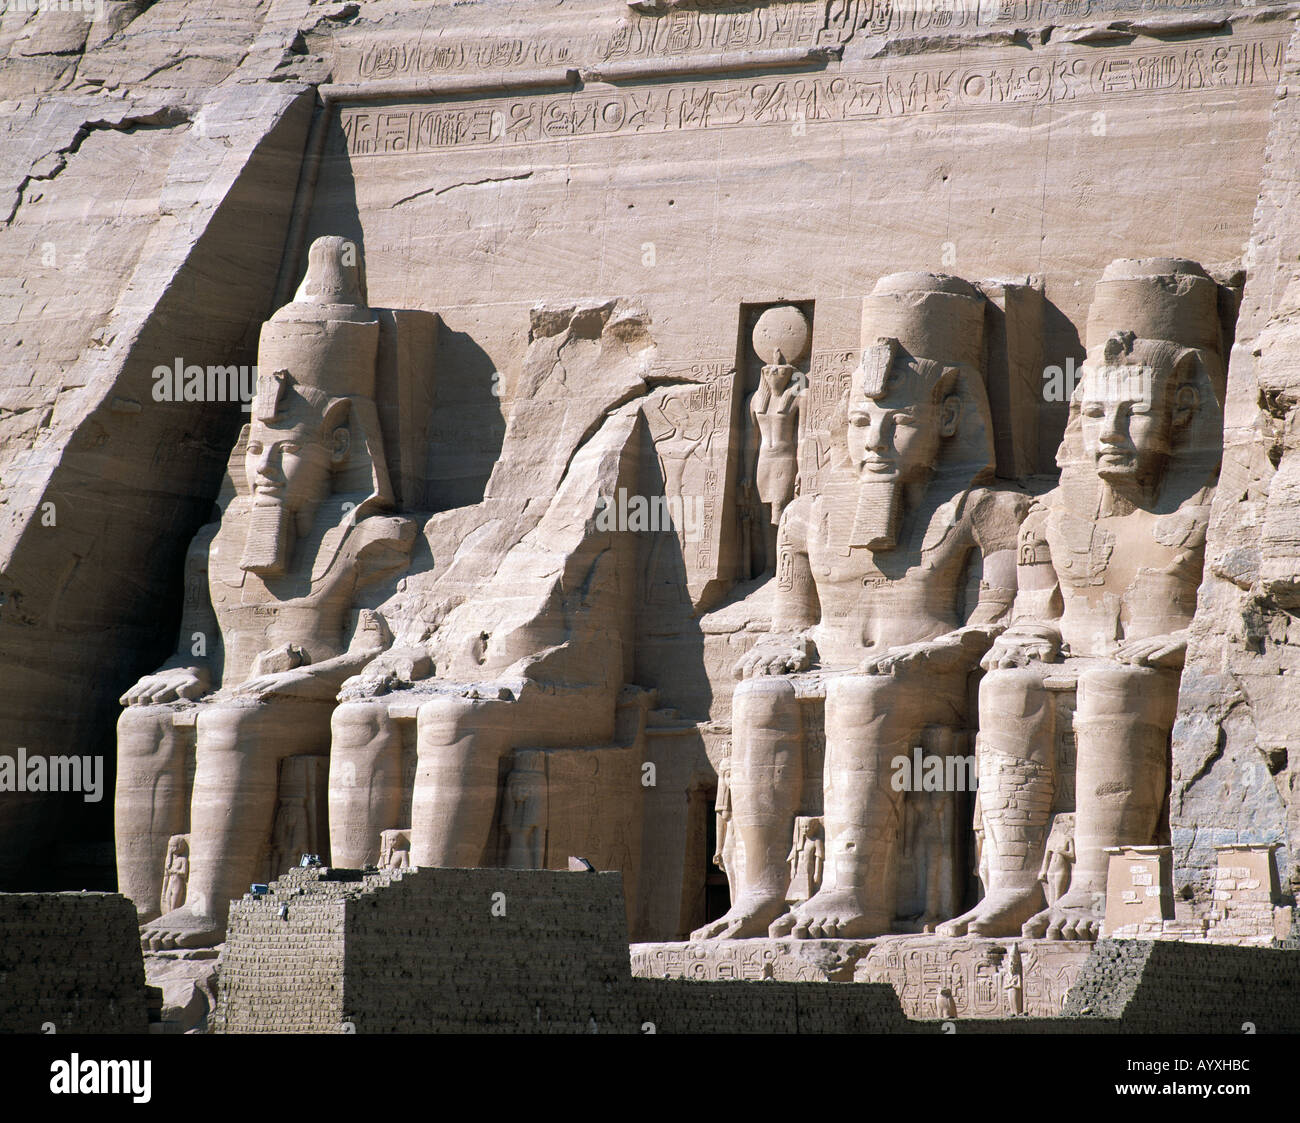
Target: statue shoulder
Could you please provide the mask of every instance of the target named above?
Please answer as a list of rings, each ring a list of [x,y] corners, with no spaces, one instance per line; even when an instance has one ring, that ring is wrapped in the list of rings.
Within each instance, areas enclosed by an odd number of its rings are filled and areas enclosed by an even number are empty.
[[[1032,496],[1015,488],[981,488],[972,489],[968,500],[967,515],[973,537],[983,553],[987,554],[1016,548],[1023,525],[1034,501]]]
[[[371,515],[353,521],[349,510],[344,512],[343,520],[328,531],[322,539],[312,574],[313,582],[322,580],[331,570],[339,574],[339,564],[359,570],[362,581],[405,565],[415,542],[418,527],[414,520],[398,516]]]
[[[1211,511],[1209,501],[1193,502],[1189,501],[1175,511],[1158,519],[1154,529],[1154,536],[1163,545],[1182,550],[1194,550],[1205,546]]]

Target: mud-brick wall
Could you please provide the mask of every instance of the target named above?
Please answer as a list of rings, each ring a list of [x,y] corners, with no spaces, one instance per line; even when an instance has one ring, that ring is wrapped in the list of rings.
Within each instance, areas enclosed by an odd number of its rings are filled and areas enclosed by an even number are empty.
[[[1100,940],[1065,1003],[1063,1016],[1085,1019],[1119,1018],[1124,1033],[1300,1033],[1300,948],[1251,948],[1170,941]]]
[[[260,898],[245,897],[233,907],[227,942],[219,965],[217,1032],[631,1032],[630,971],[621,879],[620,875],[537,871],[423,869],[399,874],[301,870],[280,879]]]
[[[34,893],[26,894],[0,894],[0,1033],[73,1033],[112,1034],[148,1032],[145,980],[135,908],[124,896],[105,893]]]

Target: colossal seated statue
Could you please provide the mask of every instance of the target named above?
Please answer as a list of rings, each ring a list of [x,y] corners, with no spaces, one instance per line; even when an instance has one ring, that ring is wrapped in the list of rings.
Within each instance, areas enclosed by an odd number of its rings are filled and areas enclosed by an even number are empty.
[[[1036,503],[1019,533],[1017,595],[1011,624],[984,659],[977,752],[987,893],[973,910],[938,928],[940,935],[1027,936],[1095,939],[1104,913],[1108,847],[1151,844],[1168,796],[1167,756],[1183,659],[1200,581],[1211,495],[1219,458],[1223,377],[1217,285],[1195,264],[1177,259],[1113,262],[1098,283],[1088,325],[1088,351],[1058,459],[1062,469],[1061,484]],[[1053,848],[1073,858],[1043,865],[1057,793],[1074,779],[1074,840],[1054,839]],[[1074,777],[1061,774],[1056,692],[1075,692],[1073,734],[1078,759]],[[1054,878],[1048,903],[1039,877],[1047,869]]]
[[[993,452],[982,366],[985,299],[974,287],[956,277],[908,273],[883,278],[863,303],[863,357],[852,378],[847,410],[836,441],[838,465],[818,494],[803,494],[784,510],[778,537],[776,606],[770,634],[737,663],[730,790],[735,857],[727,862],[733,902],[729,913],[693,933],[693,939],[777,936],[853,938],[887,932],[895,915],[903,794],[891,785],[892,761],[910,753],[927,727],[965,724],[968,674],[999,632],[1014,595],[1016,531],[1027,501],[1016,493],[992,490]],[[802,793],[806,745],[800,698],[825,697],[824,860],[820,890],[787,911],[788,855]],[[967,589],[978,584],[978,603],[966,603]]]
[[[263,326],[259,346],[259,381],[251,419],[237,442],[217,521],[200,530],[191,547],[186,605],[176,656],[125,692],[119,726],[115,833],[120,887],[139,909],[144,944],[153,950],[214,944],[222,940],[229,902],[257,879],[276,809],[279,764],[286,757],[327,752],[331,714],[340,685],[384,648],[387,633],[379,618],[356,607],[358,590],[404,568],[416,533],[413,522],[383,514],[393,506],[374,397],[379,322],[366,304],[356,247],[340,238],[325,236],[310,246],[307,274],[295,298]],[[170,839],[188,831],[189,862],[182,905],[176,878],[162,892]]]

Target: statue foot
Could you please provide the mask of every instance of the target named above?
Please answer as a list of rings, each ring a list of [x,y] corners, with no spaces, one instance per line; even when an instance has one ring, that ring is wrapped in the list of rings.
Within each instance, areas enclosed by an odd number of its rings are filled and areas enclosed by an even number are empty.
[[[785,910],[785,903],[783,899],[772,900],[755,896],[740,898],[724,916],[707,924],[691,933],[690,940],[735,939],[762,937],[767,935],[769,925]]]
[[[770,926],[769,934],[773,939],[791,935],[799,939],[853,939],[882,934],[889,931],[891,919],[879,910],[868,909],[856,891],[823,889],[807,901],[796,906]]]
[[[221,943],[224,938],[224,926],[215,918],[188,905],[166,913],[141,927],[141,945],[145,951],[159,951],[186,948],[209,947]]]
[[[1037,911],[1042,902],[1042,891],[1036,887],[1031,889],[1013,889],[993,890],[980,900],[974,908],[963,914],[938,926],[935,934],[945,937],[978,936],[999,937],[1020,935],[1023,926]]]
[[[1025,937],[1092,941],[1098,939],[1103,917],[1098,912],[1090,894],[1068,893],[1054,904],[1032,916],[1023,926],[1022,933]]]

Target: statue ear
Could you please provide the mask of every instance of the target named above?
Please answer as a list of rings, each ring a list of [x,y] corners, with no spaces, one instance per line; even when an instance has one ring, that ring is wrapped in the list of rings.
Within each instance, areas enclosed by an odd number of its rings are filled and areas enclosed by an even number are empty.
[[[1170,412],[1170,423],[1172,431],[1177,432],[1189,427],[1200,407],[1200,393],[1196,384],[1197,377],[1200,368],[1195,351],[1184,356],[1177,364],[1173,373],[1174,387]]]
[[[957,431],[962,401],[960,394],[955,392],[947,395],[943,398],[940,408],[940,432],[942,437],[947,438],[953,436]]]
[[[351,446],[351,434],[349,429],[350,399],[340,398],[330,402],[325,411],[322,429],[326,443],[330,450],[331,463],[337,467],[347,460]]]

